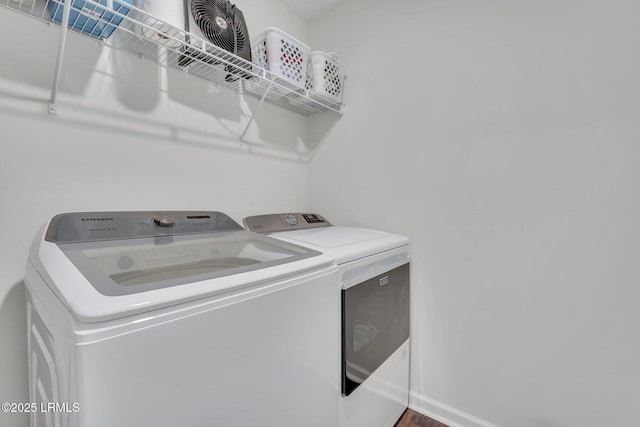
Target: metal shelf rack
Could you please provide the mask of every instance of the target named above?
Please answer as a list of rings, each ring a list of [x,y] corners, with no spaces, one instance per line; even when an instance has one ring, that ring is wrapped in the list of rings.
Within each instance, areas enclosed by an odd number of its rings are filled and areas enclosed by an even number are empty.
[[[343,114],[343,104],[337,104],[289,84],[267,70],[163,21],[132,5],[127,4],[128,14],[109,9],[109,18],[90,12],[104,10],[105,6],[98,1],[83,0],[83,11],[79,11],[73,6],[76,2],[69,0],[0,0],[0,7],[7,8],[61,28],[57,57],[49,104],[49,114],[57,114],[56,102],[64,55],[67,35],[70,31],[98,41],[112,48],[130,53],[153,62],[163,67],[180,71],[217,85],[230,88],[240,94],[245,94],[260,99],[240,137],[241,142],[264,101],[305,115],[325,111]],[[96,22],[116,28],[108,39],[104,40],[87,25],[93,26]],[[56,7],[62,10],[61,22],[53,21],[51,10]],[[157,34],[160,27],[162,37],[149,38],[147,34]],[[121,20],[117,27],[113,20]]]

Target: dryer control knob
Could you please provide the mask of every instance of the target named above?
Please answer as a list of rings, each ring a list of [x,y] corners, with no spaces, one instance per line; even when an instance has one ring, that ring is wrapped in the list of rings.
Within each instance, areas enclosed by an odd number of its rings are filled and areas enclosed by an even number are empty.
[[[170,227],[174,225],[175,225],[176,221],[174,217],[167,215],[157,215],[153,217],[153,223],[161,227]]]

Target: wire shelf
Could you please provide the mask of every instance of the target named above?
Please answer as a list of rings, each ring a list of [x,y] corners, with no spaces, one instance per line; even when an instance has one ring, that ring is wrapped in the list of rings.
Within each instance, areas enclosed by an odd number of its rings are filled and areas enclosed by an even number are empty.
[[[83,36],[97,40],[112,48],[145,58],[163,67],[180,71],[204,80],[257,98],[265,102],[306,115],[324,111],[342,112],[342,105],[316,97],[310,97],[308,91],[289,85],[272,73],[211,43],[161,20],[130,4],[119,10],[108,9],[108,13],[104,13],[106,8],[100,1],[88,0],[0,0],[0,7],[5,7],[61,28],[63,19],[58,16],[63,9],[69,8],[68,29]],[[103,30],[97,31],[96,27],[108,29],[108,36]],[[60,50],[64,50],[64,42],[61,42]]]

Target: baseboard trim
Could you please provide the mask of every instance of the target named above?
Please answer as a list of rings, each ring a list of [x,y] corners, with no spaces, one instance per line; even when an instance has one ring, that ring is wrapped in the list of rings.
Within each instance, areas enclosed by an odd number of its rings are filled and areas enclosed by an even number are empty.
[[[450,427],[499,427],[496,425],[435,400],[411,391],[410,395],[409,408],[444,424]]]

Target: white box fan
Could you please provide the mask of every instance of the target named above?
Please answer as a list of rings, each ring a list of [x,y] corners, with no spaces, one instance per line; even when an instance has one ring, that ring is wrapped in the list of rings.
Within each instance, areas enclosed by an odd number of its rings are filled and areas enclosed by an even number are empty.
[[[247,78],[252,76],[242,70],[251,72],[251,50],[247,26],[242,12],[228,0],[185,0],[185,29],[188,34],[185,41],[188,46],[184,48],[179,60],[179,65],[192,68],[195,74],[205,75],[209,71],[206,64],[221,64],[220,58],[232,64],[225,63],[224,69],[229,73],[224,78],[228,81],[236,80],[240,77]],[[225,50],[247,61],[247,64],[231,55],[226,55]],[[208,45],[207,42],[215,46]]]

